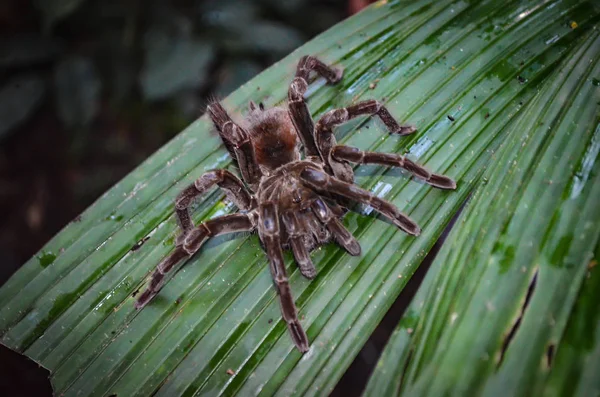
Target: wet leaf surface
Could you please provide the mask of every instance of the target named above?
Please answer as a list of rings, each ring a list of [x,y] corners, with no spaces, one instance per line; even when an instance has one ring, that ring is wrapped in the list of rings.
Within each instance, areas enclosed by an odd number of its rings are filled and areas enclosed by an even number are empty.
[[[498,153],[522,131],[514,127],[539,101],[539,90],[549,84],[563,60],[569,60],[597,33],[593,27],[599,15],[594,5],[584,1],[478,2],[421,0],[416,2],[382,1],[327,31],[251,80],[223,101],[233,115],[244,115],[250,99],[270,107],[284,100],[298,59],[307,52],[346,69],[340,85],[327,86],[320,78],[313,82],[308,94],[311,110],[316,117],[331,109],[369,98],[381,99],[398,119],[416,125],[419,132],[407,138],[390,137],[376,120],[358,120],[336,130],[340,142],[369,150],[409,154],[432,170],[457,179],[457,192],[439,191],[383,167],[358,167],[357,183],[390,200],[419,223],[424,232],[417,238],[408,236],[377,217],[351,212],[343,221],[362,244],[363,255],[351,258],[335,245],[324,247],[311,255],[319,273],[312,282],[301,277],[288,254],[286,258],[291,286],[312,346],[304,357],[294,349],[281,318],[265,257],[255,235],[214,241],[192,258],[170,279],[154,302],[139,312],[132,307],[137,293],[146,286],[149,273],[172,248],[176,230],[172,201],[179,191],[208,169],[226,167],[231,164],[206,117],[200,118],[111,189],[55,237],[0,290],[0,328],[2,343],[35,359],[51,371],[55,393],[69,395],[250,395],[328,394],[401,291],[458,208],[482,182],[482,174],[499,162]],[[215,192],[201,201],[193,216],[197,222],[234,210]],[[498,248],[498,271],[517,271],[509,259],[518,253],[508,242]],[[179,75],[159,66],[157,75],[172,88]],[[555,248],[581,244],[575,237],[569,242],[551,241]],[[558,264],[571,251],[556,248]],[[158,62],[169,46],[149,57]],[[561,181],[548,190],[552,194],[567,182]],[[546,278],[540,270],[537,290]],[[535,292],[528,311],[537,306]],[[564,20],[577,20],[577,30]],[[572,144],[580,148],[585,140],[578,139]],[[500,208],[506,201],[490,200]],[[530,286],[530,277],[518,286]],[[520,84],[519,74],[528,80]],[[147,236],[145,243],[132,251]]]
[[[592,264],[598,257],[597,245],[600,237],[600,134],[598,101],[600,92],[590,81],[600,70],[600,35],[593,31],[584,35],[549,76],[515,121],[506,127],[509,135],[495,155],[467,207],[437,258],[407,313],[398,325],[374,371],[364,395],[442,395],[459,389],[467,395],[590,395],[600,384],[593,374],[600,372],[600,362],[597,358],[597,305],[591,309],[598,277]]]

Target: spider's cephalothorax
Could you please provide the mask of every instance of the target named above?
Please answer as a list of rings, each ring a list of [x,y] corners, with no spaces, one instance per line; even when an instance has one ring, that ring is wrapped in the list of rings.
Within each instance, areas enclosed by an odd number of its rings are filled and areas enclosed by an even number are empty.
[[[377,115],[392,133],[402,135],[414,133],[415,127],[399,125],[382,104],[374,100],[367,100],[344,108],[332,110],[323,115],[315,126],[303,96],[307,90],[309,73],[314,70],[331,84],[337,83],[342,77],[341,70],[330,67],[311,56],[304,56],[299,63],[288,93],[288,106],[266,109],[251,102],[248,116],[244,124],[235,124],[218,101],[209,105],[207,110],[225,145],[239,168],[243,181],[229,171],[221,169],[208,171],[178,195],[175,205],[177,216],[182,232],[176,242],[176,249],[160,263],[152,274],[150,284],[137,300],[136,307],[141,309],[157,294],[161,287],[165,276],[179,261],[196,253],[208,238],[221,234],[244,231],[257,231],[270,262],[270,268],[279,297],[282,314],[295,344],[302,353],[309,349],[308,339],[298,319],[296,307],[290,290],[282,253],[282,249],[291,249],[302,274],[309,278],[315,277],[316,271],[309,254],[317,246],[334,241],[352,255],[359,255],[361,250],[358,242],[339,220],[347,210],[342,205],[352,201],[369,205],[407,233],[419,236],[420,228],[394,205],[353,184],[354,175],[350,163],[363,164],[377,164],[403,168],[432,186],[444,189],[456,189],[456,183],[448,177],[432,173],[401,155],[363,151],[353,147],[338,145],[332,131],[335,126],[361,115]],[[188,208],[192,200],[216,185],[223,189],[242,212],[211,219],[196,226],[192,223]],[[303,160],[299,149],[305,153]]]

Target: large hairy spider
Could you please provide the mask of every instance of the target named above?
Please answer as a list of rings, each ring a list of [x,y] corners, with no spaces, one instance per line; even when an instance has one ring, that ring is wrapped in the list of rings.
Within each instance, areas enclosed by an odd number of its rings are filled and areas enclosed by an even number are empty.
[[[239,167],[244,182],[227,170],[220,169],[208,171],[178,195],[175,204],[177,217],[182,230],[176,241],[176,249],[160,263],[153,273],[150,284],[137,300],[135,308],[141,309],[159,292],[165,275],[181,260],[196,253],[209,238],[226,233],[257,230],[269,260],[271,273],[279,295],[281,311],[295,345],[302,353],[309,349],[308,339],[298,318],[283,260],[282,250],[291,249],[302,274],[309,279],[315,278],[316,271],[309,254],[314,249],[333,240],[353,256],[360,255],[361,248],[358,242],[340,221],[350,201],[369,205],[407,233],[416,236],[420,234],[419,226],[392,204],[353,184],[354,176],[350,163],[365,164],[377,164],[402,168],[433,186],[444,189],[455,189],[457,184],[449,177],[432,173],[401,155],[363,151],[357,148],[338,145],[332,131],[335,126],[361,115],[377,115],[392,134],[404,135],[412,133],[417,129],[411,126],[401,126],[381,103],[375,100],[362,101],[357,104],[327,112],[315,125],[303,96],[307,89],[309,73],[314,70],[331,84],[339,83],[343,71],[328,66],[313,56],[303,56],[299,63],[288,93],[288,107],[276,107],[267,109],[250,101],[248,118],[243,125],[234,122],[219,102],[210,103],[207,110],[229,152]],[[219,186],[239,208],[240,212],[211,219],[196,226],[192,223],[188,208],[193,199],[203,194],[215,185]],[[306,157],[301,157],[301,147]]]

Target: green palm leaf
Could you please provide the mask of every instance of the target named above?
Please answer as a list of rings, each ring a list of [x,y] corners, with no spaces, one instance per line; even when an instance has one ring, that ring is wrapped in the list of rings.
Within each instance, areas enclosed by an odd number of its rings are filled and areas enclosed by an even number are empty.
[[[600,93],[594,80],[600,73],[600,36],[595,33],[589,35],[548,79],[528,107],[509,128],[511,132],[490,168],[484,173],[483,180],[435,262],[411,307],[394,332],[370,380],[365,395],[440,395],[452,390],[459,390],[466,395],[595,395],[600,387],[600,362],[594,333],[598,326],[598,270],[593,268],[593,249],[600,237],[600,113],[598,107]]]
[[[424,233],[415,239],[373,216],[351,213],[343,221],[362,243],[363,256],[351,258],[333,244],[312,254],[320,274],[312,282],[302,278],[287,256],[292,286],[312,347],[304,357],[293,347],[280,316],[265,257],[255,236],[215,240],[185,264],[151,304],[138,313],[133,307],[135,292],[143,288],[151,271],[172,249],[176,231],[172,203],[177,193],[207,169],[229,166],[229,160],[205,117],[198,120],[129,175],[56,236],[0,290],[0,328],[2,343],[32,358],[50,370],[56,395],[186,395],[326,393],[331,390],[454,214],[481,180],[485,167],[498,162],[497,150],[519,133],[515,126],[539,100],[538,89],[557,76],[551,73],[597,37],[593,27],[600,13],[593,3],[578,1],[483,2],[421,0],[416,2],[381,2],[327,31],[252,80],[225,100],[226,107],[243,113],[248,100],[263,101],[268,107],[284,100],[295,63],[301,55],[312,54],[345,68],[345,77],[338,86],[327,86],[319,79],[308,92],[313,115],[366,98],[382,99],[398,119],[417,125],[419,133],[403,139],[387,135],[375,120],[362,119],[338,129],[339,141],[365,149],[392,152],[406,152],[432,170],[452,176],[460,184],[456,192],[449,193],[409,180],[395,171],[377,167],[358,167],[357,182],[394,202],[421,225]],[[196,221],[234,210],[216,192],[197,205]]]

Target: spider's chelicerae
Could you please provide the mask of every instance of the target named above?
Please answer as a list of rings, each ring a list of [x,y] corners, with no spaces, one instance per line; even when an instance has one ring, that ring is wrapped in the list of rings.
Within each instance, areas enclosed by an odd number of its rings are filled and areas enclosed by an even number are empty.
[[[368,100],[343,108],[332,110],[323,115],[315,125],[303,96],[307,90],[309,73],[314,70],[331,84],[339,83],[343,71],[329,66],[312,56],[303,56],[300,61],[288,92],[288,107],[277,107],[266,109],[251,102],[248,116],[244,124],[234,122],[218,102],[210,104],[207,110],[227,149],[239,167],[243,181],[227,170],[220,169],[208,171],[178,195],[175,204],[177,217],[183,232],[177,237],[175,250],[161,262],[153,273],[150,284],[137,300],[136,307],[143,308],[160,290],[165,276],[179,261],[196,253],[209,238],[226,233],[257,230],[269,260],[271,273],[279,295],[281,311],[295,345],[302,353],[309,349],[309,341],[298,318],[283,260],[282,250],[291,248],[301,273],[308,278],[315,278],[316,271],[309,254],[317,247],[333,240],[351,255],[360,255],[361,248],[358,242],[340,221],[346,210],[345,206],[352,201],[369,205],[407,233],[417,236],[420,232],[418,225],[391,203],[353,184],[354,176],[350,163],[365,164],[377,164],[402,168],[433,186],[444,189],[455,189],[457,184],[449,177],[432,173],[402,155],[368,152],[353,147],[337,145],[333,132],[335,126],[361,115],[377,115],[392,134],[405,135],[415,132],[415,127],[400,125],[379,101]],[[192,223],[188,209],[193,199],[215,186],[219,186],[238,207],[240,212],[211,219],[196,226]],[[304,160],[301,155],[301,147],[304,152]]]

